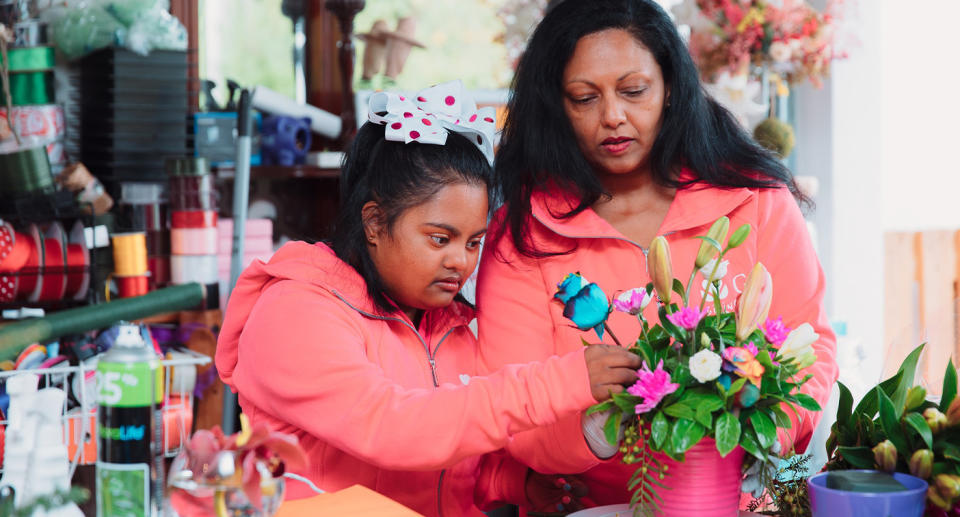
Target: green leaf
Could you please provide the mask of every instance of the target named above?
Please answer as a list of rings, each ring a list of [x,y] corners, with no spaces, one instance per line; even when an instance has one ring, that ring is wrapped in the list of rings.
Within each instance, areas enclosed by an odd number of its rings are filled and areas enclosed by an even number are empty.
[[[821,411],[821,408],[818,402],[812,397],[806,394],[802,393],[797,393],[794,397],[799,405],[805,409],[812,411]]]
[[[738,393],[743,387],[747,381],[746,378],[741,377],[735,380],[731,385],[730,389],[726,393],[725,398],[725,402]]]
[[[840,446],[838,449],[839,454],[853,467],[861,469],[873,469],[875,460],[872,450],[868,447],[850,447]]]
[[[669,321],[666,316],[667,314],[665,306],[661,306],[658,311],[661,325],[665,332],[676,341],[683,343],[686,337],[686,332]]]
[[[686,295],[685,290],[683,285],[679,279],[674,278],[672,285],[672,290],[680,296],[682,300],[686,300]]]
[[[775,422],[778,428],[788,429],[792,427],[792,423],[788,415],[778,406],[770,406],[771,411],[775,414]]]
[[[692,420],[681,418],[676,421],[671,432],[671,440],[673,448],[676,453],[684,453],[703,438],[706,433],[706,429],[698,423]]]
[[[645,341],[638,339],[635,345],[635,348],[631,350],[642,358],[650,367],[654,367],[657,364],[654,360],[654,351],[650,344]]]
[[[867,392],[854,410],[853,414],[858,415],[862,415],[872,419],[877,413],[879,405],[877,393],[883,391],[880,386],[876,386]],[[899,374],[891,379],[899,379]]]
[[[580,339],[583,346],[588,347],[592,345],[592,344],[588,342],[585,338],[581,336]]]
[[[755,411],[750,414],[749,419],[754,430],[756,431],[758,440],[761,447],[766,450],[773,446],[776,440],[776,428],[772,420],[765,414],[759,411]]]
[[[714,239],[708,236],[704,235],[705,236],[697,236],[694,238],[702,240],[707,243],[712,247],[716,249],[718,252],[722,251],[722,247],[720,243]]]
[[[616,393],[611,396],[611,400],[620,411],[626,414],[634,414],[635,412],[636,405],[642,402],[642,398],[637,396],[632,395],[626,392],[619,393]]]
[[[852,395],[848,388],[841,382],[837,382],[839,393],[839,400],[836,421],[838,424],[840,430],[844,430],[848,424],[851,416],[851,412],[853,401]]]
[[[651,423],[651,436],[653,444],[655,450],[660,450],[665,442],[669,434],[669,423],[662,411],[657,411]]]
[[[902,374],[894,392],[890,397],[898,419],[902,416],[909,388],[913,386],[917,363],[920,355],[925,345],[920,345],[911,352],[904,361],[899,370]]]
[[[739,420],[731,413],[724,412],[718,418],[716,424],[715,436],[717,449],[721,456],[725,456],[737,446],[740,440],[741,428]]]
[[[674,418],[682,418],[690,420],[696,420],[696,413],[694,409],[683,403],[678,402],[665,407],[663,411],[665,414]]]
[[[918,433],[925,443],[927,448],[929,449],[933,447],[933,437],[932,432],[922,415],[918,413],[908,413],[904,418],[905,422]]]
[[[944,449],[943,456],[948,459],[958,462],[960,462],[960,448],[952,444],[948,444]]]
[[[894,445],[900,455],[909,458],[910,452],[906,439],[904,435],[893,403],[889,397],[882,390],[878,392],[879,402],[880,421],[882,429],[886,436]]]
[[[614,412],[607,420],[604,426],[604,432],[607,442],[612,445],[616,445],[622,416],[622,413]]]
[[[614,407],[612,400],[607,400],[607,401],[594,405],[589,408],[586,413],[588,415],[595,413],[602,412],[610,409]]]
[[[942,392],[939,408],[941,412],[946,413],[950,404],[956,396],[958,384],[957,373],[956,368],[951,360],[948,360],[943,382]]]
[[[760,447],[754,434],[747,430],[741,430],[740,446],[749,454],[762,461],[766,461],[766,454]]]

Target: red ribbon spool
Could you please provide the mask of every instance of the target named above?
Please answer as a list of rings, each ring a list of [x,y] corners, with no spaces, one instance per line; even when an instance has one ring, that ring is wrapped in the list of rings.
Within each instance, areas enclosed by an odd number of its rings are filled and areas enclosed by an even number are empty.
[[[56,238],[46,238],[44,242],[45,265],[43,271],[43,279],[40,296],[40,301],[53,301],[62,299],[66,290],[67,281],[65,273],[65,256],[62,241]]]
[[[172,228],[208,228],[217,226],[217,212],[213,210],[180,210],[172,212]]]
[[[44,264],[44,257],[42,251],[43,244],[39,237],[39,233],[34,225],[31,225],[26,239],[29,249],[28,259],[20,271],[17,288],[18,297],[27,298],[31,301],[37,301],[39,293],[38,287],[40,282],[40,269]]]
[[[72,243],[67,245],[67,253],[66,258],[67,268],[67,274],[66,297],[73,297],[78,294],[82,286],[85,270],[87,265],[86,260],[87,254],[84,249],[84,244]]]
[[[134,297],[143,295],[149,293],[148,282],[148,275],[139,275],[137,276],[124,276],[126,277],[114,276],[113,278],[117,284],[119,297],[124,298]]]
[[[23,234],[17,232],[7,223],[0,221],[0,255],[0,272],[15,272],[22,268],[28,259],[30,250],[28,241],[29,237]]]

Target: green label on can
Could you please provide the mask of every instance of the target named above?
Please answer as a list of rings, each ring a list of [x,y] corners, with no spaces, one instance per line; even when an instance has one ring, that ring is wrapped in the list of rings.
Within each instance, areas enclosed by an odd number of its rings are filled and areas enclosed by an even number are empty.
[[[96,466],[96,513],[98,517],[146,517],[150,515],[148,508],[150,503],[149,490],[149,468],[147,464],[121,464],[98,462]]]
[[[149,406],[153,396],[152,402],[159,404],[163,398],[163,371],[155,361],[132,363],[109,363],[99,362],[97,369],[98,401],[100,405],[114,407],[136,407]]]

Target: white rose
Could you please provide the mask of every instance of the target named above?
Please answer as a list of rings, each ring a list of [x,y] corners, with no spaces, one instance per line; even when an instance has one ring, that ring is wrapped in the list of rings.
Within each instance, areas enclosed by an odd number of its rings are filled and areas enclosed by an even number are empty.
[[[713,277],[713,281],[718,281],[723,279],[726,276],[729,262],[728,260],[722,260],[717,268],[717,270]],[[717,258],[715,257],[708,262],[699,270],[704,279],[709,279],[717,262]]]
[[[804,323],[791,331],[781,346],[778,355],[785,359],[793,359],[801,369],[811,365],[816,361],[816,356],[812,345],[819,339],[819,335],[814,331],[812,326],[808,323]]]
[[[792,53],[790,46],[782,41],[776,41],[770,44],[769,53],[774,62],[781,63],[788,61],[791,57]]]
[[[709,350],[705,349],[698,352],[690,358],[689,365],[691,373],[699,382],[704,383],[711,381],[719,377],[721,373],[722,358],[719,355]]]

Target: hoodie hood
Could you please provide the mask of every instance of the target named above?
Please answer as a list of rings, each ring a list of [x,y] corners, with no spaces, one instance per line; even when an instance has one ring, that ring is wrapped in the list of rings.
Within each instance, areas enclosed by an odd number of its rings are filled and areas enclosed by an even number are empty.
[[[402,319],[412,326],[404,313],[397,309],[386,315],[378,310],[367,292],[366,284],[361,275],[352,267],[340,259],[330,247],[323,243],[310,244],[302,241],[292,241],[282,246],[267,263],[257,260],[244,270],[230,295],[218,341],[215,361],[217,370],[222,380],[229,385],[238,360],[240,336],[250,314],[263,292],[272,285],[283,280],[302,282],[328,290],[353,309],[368,317]],[[466,325],[474,316],[472,308],[456,301],[448,307],[432,311],[428,319],[426,314],[422,320],[430,321],[432,325]]]

